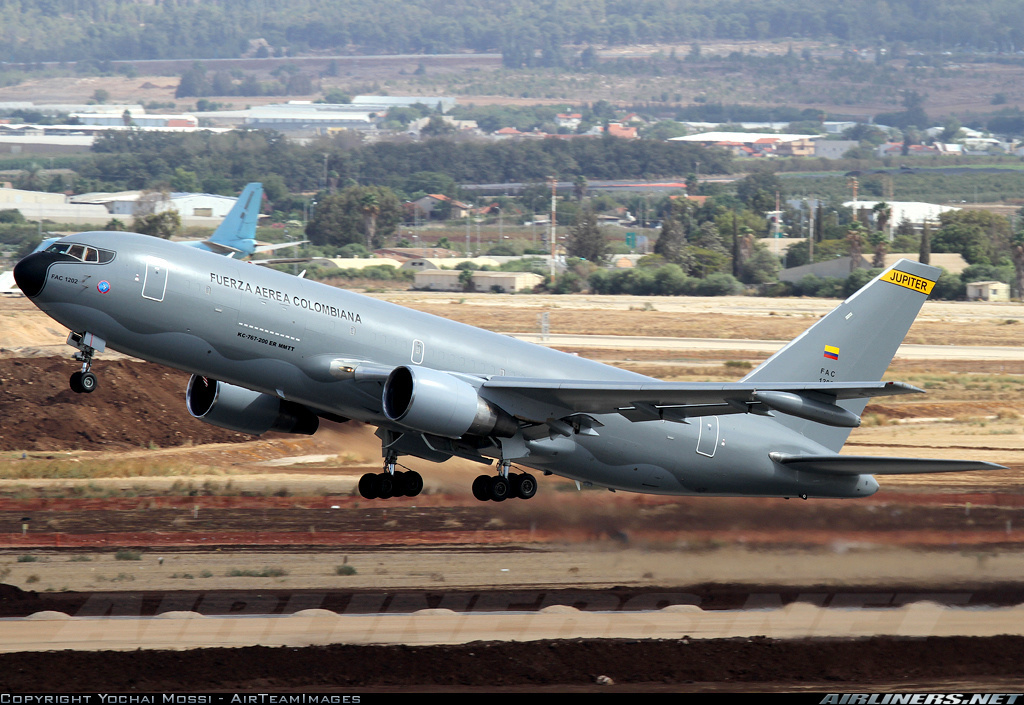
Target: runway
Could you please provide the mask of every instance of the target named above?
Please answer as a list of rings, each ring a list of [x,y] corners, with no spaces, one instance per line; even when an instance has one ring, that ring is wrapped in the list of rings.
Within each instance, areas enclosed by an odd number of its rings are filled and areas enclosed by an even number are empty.
[[[823,608],[799,601],[778,609],[706,611],[691,605],[676,605],[652,612],[584,612],[568,606],[552,606],[536,612],[460,613],[445,609],[428,609],[409,614],[340,615],[323,609],[304,610],[291,615],[205,616],[192,612],[170,612],[152,617],[73,617],[50,611],[22,618],[0,620],[3,636],[0,652],[37,652],[57,649],[85,651],[178,650],[220,647],[302,647],[334,644],[431,646],[464,644],[480,641],[518,642],[578,639],[715,639],[763,637],[774,639],[892,637],[896,638],[1024,636],[1024,608],[956,608],[923,601],[889,609]]]
[[[691,338],[676,338],[645,336],[587,335],[523,333],[515,333],[512,337],[528,342],[556,348],[576,348],[653,350],[747,352],[772,354],[784,346],[788,341]],[[896,359],[921,360],[937,359],[958,360],[983,360],[1024,361],[1024,347],[994,346],[970,346],[903,344],[896,354]]]

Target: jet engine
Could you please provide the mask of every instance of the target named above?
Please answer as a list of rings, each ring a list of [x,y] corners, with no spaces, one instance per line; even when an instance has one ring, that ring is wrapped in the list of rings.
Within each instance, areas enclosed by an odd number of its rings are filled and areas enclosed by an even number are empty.
[[[449,438],[460,438],[465,435],[511,437],[517,433],[518,424],[512,416],[481,397],[473,386],[453,375],[428,368],[404,366],[393,369],[384,385],[382,401],[385,417],[408,428],[426,433]]]
[[[193,374],[187,386],[186,403],[189,413],[194,417],[210,424],[231,430],[256,435],[260,435],[270,430],[307,435],[315,433],[319,424],[319,418],[304,406],[269,395]]]

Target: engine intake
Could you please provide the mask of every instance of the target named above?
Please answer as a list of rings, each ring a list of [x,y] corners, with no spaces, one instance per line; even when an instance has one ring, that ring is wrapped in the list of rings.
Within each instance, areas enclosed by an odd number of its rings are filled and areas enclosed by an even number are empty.
[[[294,434],[312,435],[318,429],[319,417],[304,406],[269,395],[193,374],[187,386],[186,405],[189,412],[193,417],[216,426],[248,434],[259,435],[271,430]]]
[[[382,400],[384,413],[388,419],[411,429],[448,438],[460,438],[464,435],[514,437],[519,425],[512,416],[481,397],[472,385],[450,374],[428,368],[403,366],[393,369],[385,383]]]

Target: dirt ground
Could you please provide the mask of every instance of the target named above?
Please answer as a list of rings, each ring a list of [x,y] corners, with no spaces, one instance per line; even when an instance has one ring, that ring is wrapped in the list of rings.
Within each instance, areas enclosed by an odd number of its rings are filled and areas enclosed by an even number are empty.
[[[426,492],[417,498],[366,503],[353,490],[361,473],[379,468],[380,445],[365,425],[327,423],[315,437],[254,439],[201,424],[184,410],[185,374],[114,355],[96,363],[101,388],[86,399],[67,390],[67,376],[75,369],[61,332],[22,300],[0,301],[0,584],[0,616],[21,616],[50,609],[74,615],[95,595],[111,595],[151,609],[191,594],[195,605],[214,604],[216,595],[278,595],[272,612],[314,592],[322,608],[352,605],[353,595],[390,595],[384,605],[420,600],[501,599],[501,593],[558,595],[569,604],[651,594],[698,595],[704,609],[751,606],[752,595],[774,595],[785,602],[810,593],[837,604],[868,594],[887,604],[904,593],[983,608],[1024,603],[1022,487],[1024,416],[1020,394],[1024,371],[1016,362],[897,361],[888,377],[930,387],[928,396],[871,405],[847,447],[852,453],[985,459],[1007,465],[1007,470],[972,474],[882,478],[883,491],[863,501],[673,498],[578,490],[572,483],[545,476],[535,500],[479,504],[467,490],[481,467],[468,462],[431,463],[402,459],[426,477]],[[468,646],[255,648],[185,652],[0,654],[0,688],[47,691],[56,657],[79,690],[183,690],[182,673],[189,673],[187,689],[454,690],[833,690],[929,687],[1019,689],[1024,640],[1005,637],[983,639],[592,641],[472,644]],[[642,315],[662,335],[785,339],[807,326],[829,307],[827,302],[735,300],[724,317],[710,300],[661,300],[653,313],[629,297],[592,302],[583,297],[540,302],[528,297],[447,297],[391,294],[414,307],[503,329],[535,326],[538,303],[552,311],[552,328],[622,329]],[[1017,345],[1017,307],[927,306],[913,333],[930,342],[964,336],[993,345]],[[610,362],[683,379],[735,379],[747,370],[724,352],[676,359],[656,351],[581,351]],[[617,685],[595,685],[604,674]]]

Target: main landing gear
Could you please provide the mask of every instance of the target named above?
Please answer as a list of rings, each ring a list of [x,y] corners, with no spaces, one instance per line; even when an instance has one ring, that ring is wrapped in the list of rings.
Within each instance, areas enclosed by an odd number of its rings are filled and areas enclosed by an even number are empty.
[[[500,502],[510,498],[531,499],[536,493],[538,488],[536,478],[528,473],[509,473],[510,462],[502,462],[497,476],[479,475],[472,484],[472,491],[475,498],[480,501],[493,501]]]
[[[389,454],[385,457],[383,473],[367,473],[362,476],[358,484],[359,494],[366,499],[387,499],[393,497],[414,497],[420,494],[423,488],[423,478],[418,472],[411,470],[397,471],[397,456]]]
[[[91,372],[91,366],[95,352],[102,352],[105,348],[104,341],[88,333],[80,334],[72,332],[68,338],[67,343],[79,349],[72,358],[82,363],[82,369],[72,374],[70,378],[70,388],[77,393],[92,393],[98,386],[97,376]]]

